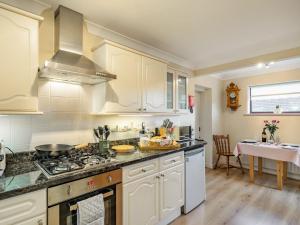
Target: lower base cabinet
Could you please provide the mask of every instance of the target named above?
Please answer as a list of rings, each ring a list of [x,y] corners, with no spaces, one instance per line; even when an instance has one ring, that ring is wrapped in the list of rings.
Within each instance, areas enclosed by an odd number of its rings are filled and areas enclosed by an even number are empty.
[[[159,219],[159,183],[157,179],[158,175],[152,175],[136,181],[135,181],[124,186],[123,191],[123,225],[153,225],[158,223]]]
[[[42,189],[44,190],[40,190],[24,194],[6,199],[0,201],[0,225],[46,225],[46,211],[47,207],[46,194],[46,189]]]
[[[13,224],[15,225],[47,225],[46,220],[46,214],[45,214],[38,216],[25,221],[20,222],[18,223]]]
[[[159,172],[134,181],[132,181],[123,185],[123,225],[153,225],[160,224],[173,213],[177,210],[178,211],[184,203],[184,163]]]
[[[161,219],[165,218],[171,213],[175,210],[181,207],[184,203],[184,165],[182,164],[171,169],[164,171],[161,173],[160,188],[160,215]]]

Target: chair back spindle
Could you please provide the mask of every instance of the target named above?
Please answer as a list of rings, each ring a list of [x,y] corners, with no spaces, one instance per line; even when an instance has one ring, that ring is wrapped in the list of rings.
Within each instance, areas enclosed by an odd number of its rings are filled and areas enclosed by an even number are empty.
[[[214,140],[217,152],[217,154],[224,155],[228,155],[232,154],[230,150],[230,146],[229,135],[226,136],[222,135],[213,135],[213,140]]]

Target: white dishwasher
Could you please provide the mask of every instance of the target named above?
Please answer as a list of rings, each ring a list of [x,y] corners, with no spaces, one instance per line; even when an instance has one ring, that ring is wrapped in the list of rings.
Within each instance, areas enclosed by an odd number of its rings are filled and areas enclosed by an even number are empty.
[[[205,154],[204,147],[203,147],[185,152],[185,196],[184,213],[186,214],[198,206],[204,201],[206,197],[205,182]]]

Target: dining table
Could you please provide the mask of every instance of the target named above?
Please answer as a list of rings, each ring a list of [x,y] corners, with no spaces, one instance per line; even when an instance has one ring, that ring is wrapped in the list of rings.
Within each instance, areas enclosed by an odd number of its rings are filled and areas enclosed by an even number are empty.
[[[263,158],[266,159],[276,160],[277,188],[282,191],[284,182],[287,178],[287,163],[292,163],[300,167],[300,145],[290,144],[280,144],[257,142],[249,142],[243,141],[245,142],[239,142],[236,146],[233,152],[234,156],[243,155],[247,155],[249,162],[249,178],[250,182],[255,182],[254,164],[255,156],[258,160],[258,175],[262,176],[263,172]]]

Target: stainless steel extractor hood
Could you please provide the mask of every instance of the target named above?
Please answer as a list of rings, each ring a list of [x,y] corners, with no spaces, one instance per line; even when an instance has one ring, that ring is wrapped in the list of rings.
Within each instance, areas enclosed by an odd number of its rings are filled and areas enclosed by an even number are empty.
[[[45,61],[45,63],[39,70],[39,77],[75,83],[96,84],[108,81],[116,78],[117,76],[106,71],[94,62],[83,55],[82,45],[83,31],[83,15],[63,6],[59,6],[55,13],[55,46],[56,54],[49,60]]]

